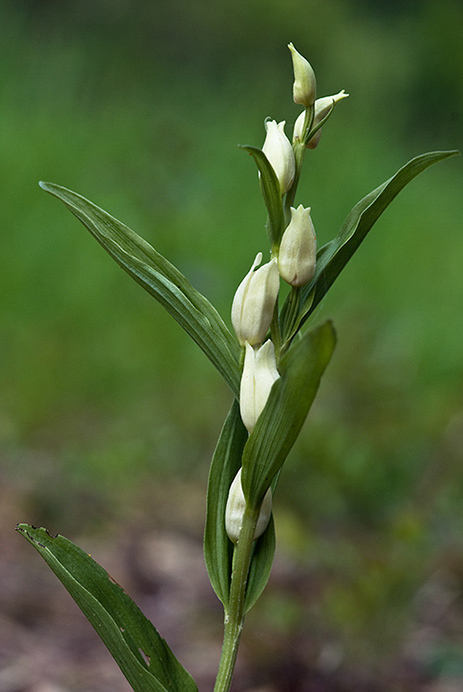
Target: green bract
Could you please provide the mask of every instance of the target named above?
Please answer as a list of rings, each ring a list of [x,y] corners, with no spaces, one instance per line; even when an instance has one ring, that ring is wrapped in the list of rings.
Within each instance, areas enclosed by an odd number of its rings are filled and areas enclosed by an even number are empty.
[[[284,462],[298,435],[317,392],[321,377],[333,353],[336,341],[335,334],[331,322],[326,322],[314,330],[307,332],[283,357],[280,364],[280,378],[274,383],[267,403],[259,419],[244,448],[242,463],[243,468],[242,483],[244,492],[251,506],[259,506],[272,481]]]

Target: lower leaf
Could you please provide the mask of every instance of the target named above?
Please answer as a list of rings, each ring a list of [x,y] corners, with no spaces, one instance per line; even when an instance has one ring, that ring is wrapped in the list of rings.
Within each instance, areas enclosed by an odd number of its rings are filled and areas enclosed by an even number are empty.
[[[197,692],[197,687],[191,676],[181,665],[152,624],[123,590],[89,555],[63,536],[52,536],[43,528],[37,528],[23,523],[17,525],[17,529],[37,550],[60,580],[100,636],[131,686],[134,692],[163,692],[167,690],[178,692]]]
[[[267,529],[263,535],[256,541],[253,557],[251,563],[246,592],[245,601],[245,613],[249,611],[257,601],[264,589],[268,581],[270,574],[275,552],[275,546],[276,542],[275,535],[274,520],[272,515]]]

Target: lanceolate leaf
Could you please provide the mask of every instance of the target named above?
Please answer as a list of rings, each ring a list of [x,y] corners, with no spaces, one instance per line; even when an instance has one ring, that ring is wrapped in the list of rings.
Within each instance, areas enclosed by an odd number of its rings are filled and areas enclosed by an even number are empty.
[[[262,150],[249,145],[241,145],[241,148],[248,152],[254,159],[260,173],[261,179],[261,187],[265,204],[268,212],[267,230],[272,249],[279,246],[284,227],[284,219],[282,199],[279,182],[272,166]]]
[[[347,217],[338,235],[331,241],[320,249],[317,254],[316,271],[313,280],[303,290],[301,303],[302,307],[300,325],[304,322],[317,306],[351,258],[374,224],[400,191],[416,176],[430,166],[446,159],[459,153],[457,150],[426,153],[411,160],[405,165],[393,176],[360,201],[351,211]]]
[[[240,350],[236,341],[215,309],[207,299],[193,287],[177,269],[145,241],[125,225],[83,197],[56,184],[40,182],[41,187],[64,202],[66,206],[85,226],[122,268],[165,307],[168,311],[204,351],[236,395],[239,391],[239,358]]]
[[[276,540],[275,535],[274,519],[272,515],[268,526],[264,534],[257,539],[253,556],[251,563],[245,599],[245,612],[249,611],[258,599],[266,585],[269,578],[274,557]]]
[[[122,589],[92,558],[63,536],[51,537],[44,528],[35,528],[26,524],[18,524],[17,529],[38,551],[64,585],[104,642],[134,691],[141,692],[197,692],[197,686],[187,671],[183,668],[154,627]]]
[[[228,602],[233,551],[233,545],[228,536],[225,529],[225,510],[230,486],[241,465],[241,458],[248,434],[241,420],[238,403],[235,398],[225,422],[214,453],[210,470],[207,494],[207,506],[204,545],[205,560],[211,583],[218,597],[222,602],[226,611]]]
[[[286,458],[298,435],[317,392],[321,377],[332,355],[336,340],[335,334],[332,324],[328,321],[311,331],[305,333],[300,340],[292,345],[282,358],[280,365],[281,377],[274,383],[268,400],[244,448],[242,463],[242,482],[244,494],[252,506],[260,505],[267,489]]]

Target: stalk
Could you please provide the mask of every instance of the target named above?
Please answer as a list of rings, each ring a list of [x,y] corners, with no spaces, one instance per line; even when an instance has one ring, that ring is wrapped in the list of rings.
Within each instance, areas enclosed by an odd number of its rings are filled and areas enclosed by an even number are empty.
[[[243,628],[245,609],[245,597],[247,582],[253,551],[254,535],[259,513],[259,509],[250,508],[247,504],[243,517],[243,523],[234,553],[229,603],[225,613],[223,646],[215,685],[214,692],[229,692],[236,661],[241,632]]]

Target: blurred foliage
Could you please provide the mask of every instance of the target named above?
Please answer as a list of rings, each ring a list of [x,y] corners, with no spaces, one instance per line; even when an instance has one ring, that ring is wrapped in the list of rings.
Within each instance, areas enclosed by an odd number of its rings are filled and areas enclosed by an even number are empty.
[[[30,515],[17,518],[64,532],[94,530],[142,501],[149,513],[149,489],[179,474],[187,481],[205,483],[210,456],[230,398],[209,363],[157,304],[129,281],[68,213],[37,188],[38,179],[55,181],[87,196],[140,233],[175,264],[227,316],[234,291],[256,252],[265,247],[264,214],[252,162],[235,144],[262,144],[265,115],[292,123],[299,112],[291,102],[291,61],[285,45],[291,40],[316,68],[320,96],[346,89],[352,96],[337,108],[316,151],[309,154],[298,201],[310,204],[320,244],[334,236],[351,206],[413,156],[430,149],[461,148],[463,100],[462,4],[457,0],[394,2],[339,0],[220,2],[89,0],[0,0],[0,303],[0,413],[1,475],[29,496]],[[380,640],[396,641],[405,612],[424,577],[441,565],[462,579],[463,401],[462,238],[461,163],[457,158],[423,174],[392,206],[318,311],[318,317],[333,317],[340,340],[306,430],[286,466],[276,504],[279,544],[305,568],[320,576],[316,597],[306,603],[311,623],[359,657],[382,657]],[[276,600],[271,591],[258,607],[284,623],[298,621],[293,600]]]

